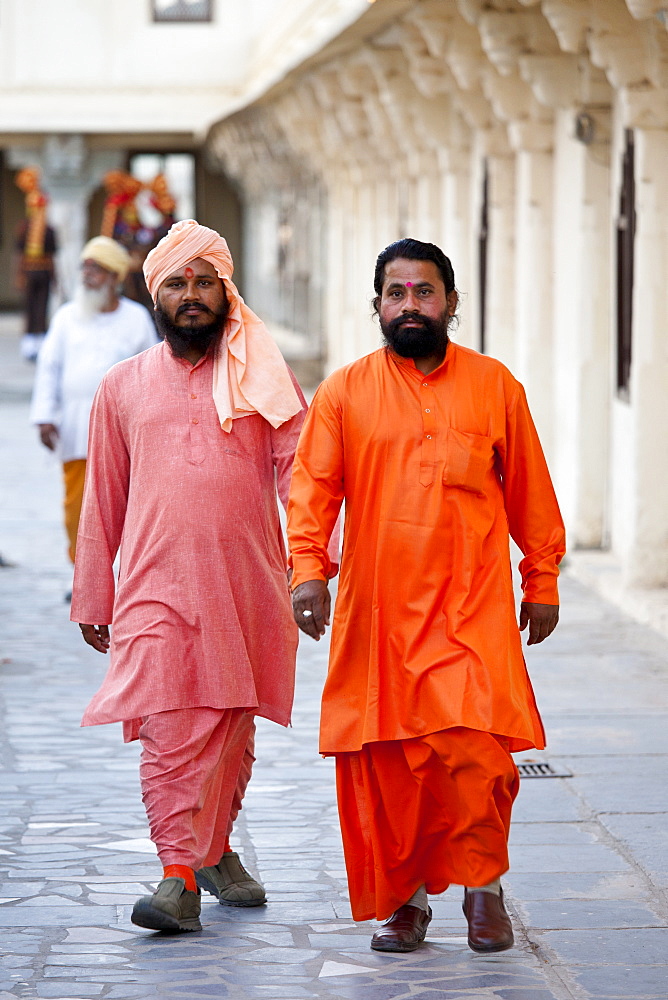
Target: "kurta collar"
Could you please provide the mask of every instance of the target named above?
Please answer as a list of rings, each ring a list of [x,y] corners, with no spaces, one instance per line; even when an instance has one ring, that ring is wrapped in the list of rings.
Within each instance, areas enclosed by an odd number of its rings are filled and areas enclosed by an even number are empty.
[[[419,380],[439,378],[446,374],[448,369],[452,364],[457,349],[455,344],[449,340],[444,359],[440,365],[427,376],[417,368],[412,358],[405,358],[397,354],[389,348],[387,348],[387,354],[395,364],[403,369],[406,373]]]
[[[213,363],[213,355],[210,351],[205,354],[193,365],[185,358],[176,357],[172,352],[168,343],[164,341],[164,348],[171,360],[191,372],[203,366],[208,362]]]

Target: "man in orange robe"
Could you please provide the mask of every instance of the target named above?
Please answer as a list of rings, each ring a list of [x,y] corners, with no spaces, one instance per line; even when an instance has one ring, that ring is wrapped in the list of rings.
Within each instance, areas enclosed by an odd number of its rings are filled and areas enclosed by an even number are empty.
[[[84,726],[123,721],[125,740],[141,740],[140,780],[152,838],[165,872],[156,892],[136,902],[131,920],[142,927],[166,931],[200,931],[200,887],[228,906],[256,906],[265,902],[264,888],[244,870],[228,839],[251,773],[255,715],[289,725],[298,632],[293,622],[286,577],[287,563],[276,501],[276,489],[286,503],[294,452],[305,409],[304,397],[264,324],[244,303],[232,281],[233,262],[223,237],[188,219],[175,225],[146,259],[144,270],[164,342],[114,366],[102,381],[93,405],[85,494],[79,530],[71,616],[92,648],[112,655],[108,674],[84,714]],[[120,551],[120,570],[116,585],[112,564]]]
[[[450,883],[463,884],[470,945],[475,951],[500,951],[513,945],[512,928],[503,903],[500,877],[508,868],[507,842],[512,804],[518,790],[518,774],[510,753],[544,745],[544,734],[522,653],[520,631],[529,626],[529,644],[544,641],[558,622],[557,568],[564,551],[564,530],[546,464],[521,385],[500,362],[449,342],[447,330],[458,303],[452,266],[438,247],[407,238],[389,246],[377,258],[374,301],[387,346],[333,373],[318,390],[302,430],[293,470],[288,516],[295,621],[305,633],[318,640],[329,623],[327,539],[345,498],[344,549],[321,722],[321,753],[336,757],[337,791],[353,915],[357,920],[390,918],[373,936],[371,948],[384,951],[411,951],[424,939],[431,915],[426,893],[442,893]],[[516,622],[509,550],[509,534],[523,552],[520,628]]]

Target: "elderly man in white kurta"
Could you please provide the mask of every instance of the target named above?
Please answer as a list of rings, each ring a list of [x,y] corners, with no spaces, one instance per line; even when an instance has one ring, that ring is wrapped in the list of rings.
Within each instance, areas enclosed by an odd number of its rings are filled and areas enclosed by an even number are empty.
[[[38,426],[41,441],[50,450],[58,452],[63,465],[64,491],[64,516],[71,562],[75,559],[77,533],[83,493],[88,445],[88,426],[93,399],[103,376],[113,365],[156,344],[158,338],[149,312],[142,306],[119,295],[118,289],[129,269],[130,256],[121,245],[108,237],[101,236],[88,241],[81,254],[81,282],[72,301],[61,306],[54,316],[39,356],[31,409],[31,422]]]

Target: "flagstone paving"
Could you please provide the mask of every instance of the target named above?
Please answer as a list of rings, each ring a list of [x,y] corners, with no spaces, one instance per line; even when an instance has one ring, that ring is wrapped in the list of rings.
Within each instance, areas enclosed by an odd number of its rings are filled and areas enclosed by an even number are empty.
[[[495,956],[477,956],[468,949],[459,887],[431,901],[434,913],[427,943],[413,955],[378,955],[368,948],[374,924],[354,924],[350,915],[335,805],[333,763],[317,756],[318,699],[326,669],[327,643],[301,645],[293,729],[259,723],[257,766],[233,840],[250,868],[262,876],[269,904],[253,910],[224,908],[204,895],[202,934],[166,937],[134,928],[129,919],[133,901],[155,884],[160,872],[148,835],[137,780],[137,744],[123,745],[119,726],[79,729],[82,709],[100,682],[106,661],[83,645],[62,598],[70,582],[61,523],[58,466],[38,445],[26,419],[30,369],[14,358],[15,342],[0,328],[0,553],[17,565],[0,571],[0,999],[37,998],[60,1000],[228,997],[237,1000],[494,1000],[665,1000],[668,995],[668,812],[665,775],[668,752],[668,644],[565,577],[561,626],[550,642],[526,653],[549,736],[549,753],[526,755],[568,768],[572,778],[525,779],[515,811],[511,871],[504,881],[518,941],[515,949]]]

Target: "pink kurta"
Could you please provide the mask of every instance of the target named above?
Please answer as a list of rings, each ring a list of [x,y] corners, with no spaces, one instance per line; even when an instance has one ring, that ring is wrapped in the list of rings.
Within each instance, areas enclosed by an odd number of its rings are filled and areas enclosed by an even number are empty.
[[[290,722],[298,630],[293,620],[286,576],[286,559],[276,500],[276,488],[286,503],[293,456],[306,407],[276,430],[258,413],[234,420],[230,434],[221,429],[212,398],[213,361],[209,355],[195,365],[174,357],[164,342],[113,367],[102,381],[93,406],[85,496],[79,531],[71,620],[96,625],[112,623],[111,660],[105,680],[84,714],[83,726],[138,719],[159,712],[192,707],[245,708],[285,726]],[[112,566],[120,545],[120,572],[116,588]]]

